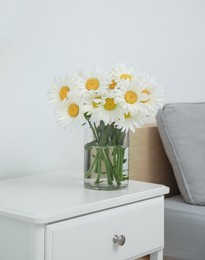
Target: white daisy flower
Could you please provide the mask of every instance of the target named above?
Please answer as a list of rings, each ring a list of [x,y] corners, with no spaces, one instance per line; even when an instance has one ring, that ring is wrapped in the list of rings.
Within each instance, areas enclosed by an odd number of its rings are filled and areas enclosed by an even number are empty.
[[[82,108],[82,105],[81,100],[78,95],[71,94],[68,99],[64,102],[62,106],[60,106],[56,112],[58,119],[59,124],[65,127],[66,128],[72,128],[73,126],[78,127],[79,125],[83,125],[85,122],[84,112]]]
[[[148,75],[144,74],[141,77],[142,82],[143,84],[143,88],[142,93],[146,94],[147,96],[145,100],[141,101],[146,108],[149,113],[151,113],[151,115],[155,114],[159,108],[163,106],[164,100],[164,98],[163,87],[157,83],[155,79],[150,78]]]
[[[89,113],[87,114],[91,115],[95,109],[99,106],[102,101],[102,95],[99,94],[101,93],[97,93],[92,91],[93,92],[88,92],[84,94],[83,99],[83,107],[84,113]]]
[[[121,63],[114,65],[110,74],[111,80],[112,78],[112,83],[111,87],[113,87],[114,88],[116,83],[122,80],[130,80],[130,81],[135,79],[136,72],[135,71],[133,68],[126,68],[124,64],[119,64]]]
[[[147,95],[146,93],[142,93],[143,89],[142,83],[141,85],[140,82],[135,80],[131,81],[127,80],[121,80],[123,81],[119,82],[118,81],[117,88],[115,91],[115,102],[120,104],[123,109],[132,114],[134,114],[138,112],[139,111],[143,112],[146,110],[143,108],[143,104],[141,101],[147,100]]]
[[[131,114],[130,112],[125,112],[121,118],[116,123],[117,128],[121,129],[123,131],[128,132],[130,130],[134,133],[136,129],[137,128],[141,127],[144,123],[144,121],[146,117],[143,113],[139,112],[135,114]]]
[[[54,79],[54,80],[51,87],[48,92],[48,103],[50,104],[55,108],[60,105],[67,100],[68,97],[70,92],[72,91],[74,85],[73,84],[72,78],[70,76],[66,75],[64,78]]]
[[[93,71],[89,72],[85,72],[81,71],[77,74],[76,73],[75,82],[76,86],[81,92],[94,91],[96,92],[101,91],[106,91],[110,82],[108,75],[106,75],[98,68],[97,68]]]
[[[93,110],[91,117],[91,122],[94,122],[98,124],[100,121],[104,121],[105,125],[110,124],[111,124],[117,120],[122,116],[122,109],[119,104],[117,104],[112,96],[108,95],[101,97],[101,101],[98,105],[96,109]]]

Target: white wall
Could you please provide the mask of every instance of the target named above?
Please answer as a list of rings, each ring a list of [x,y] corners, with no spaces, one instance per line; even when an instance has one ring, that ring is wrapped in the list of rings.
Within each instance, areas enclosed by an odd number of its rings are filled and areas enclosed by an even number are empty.
[[[128,66],[133,66],[155,77],[164,85],[167,102],[184,101],[205,101],[205,32],[204,28],[205,20],[205,0],[68,0],[0,0],[0,178],[45,172],[50,170],[70,168],[76,170],[83,170],[83,129],[76,132],[70,132],[59,127],[54,115],[47,105],[47,91],[52,81],[54,76],[61,76],[78,68],[92,68],[98,65],[108,70],[115,62],[123,62]]]

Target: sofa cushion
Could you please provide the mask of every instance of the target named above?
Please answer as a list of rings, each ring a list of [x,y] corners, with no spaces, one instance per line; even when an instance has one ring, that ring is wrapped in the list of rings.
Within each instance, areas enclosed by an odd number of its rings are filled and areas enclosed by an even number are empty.
[[[172,166],[179,189],[184,199],[188,203],[198,205],[205,205],[205,101],[200,103],[180,103],[166,104],[163,108],[158,111],[156,118],[159,132],[166,152]]]

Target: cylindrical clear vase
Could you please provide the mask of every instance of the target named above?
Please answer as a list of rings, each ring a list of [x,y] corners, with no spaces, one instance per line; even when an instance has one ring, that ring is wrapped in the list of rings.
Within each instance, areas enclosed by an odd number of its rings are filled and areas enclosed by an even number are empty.
[[[126,188],[128,186],[129,178],[128,160],[129,158],[129,134],[117,129],[112,125],[102,126],[104,127],[98,128],[86,128],[85,135],[84,158],[84,187],[97,190],[117,190]]]

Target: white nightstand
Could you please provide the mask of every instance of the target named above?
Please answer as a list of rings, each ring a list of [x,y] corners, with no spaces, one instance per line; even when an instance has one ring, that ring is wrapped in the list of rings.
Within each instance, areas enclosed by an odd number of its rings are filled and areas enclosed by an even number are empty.
[[[64,172],[56,174],[43,174],[0,181],[0,260],[79,260],[83,259],[88,260],[117,260],[134,259],[144,255],[151,254],[151,259],[156,260],[162,260],[162,256],[164,241],[164,199],[163,195],[169,192],[168,188],[162,185],[130,181],[129,187],[125,190],[113,191],[96,191],[83,188],[83,175],[78,173]]]

